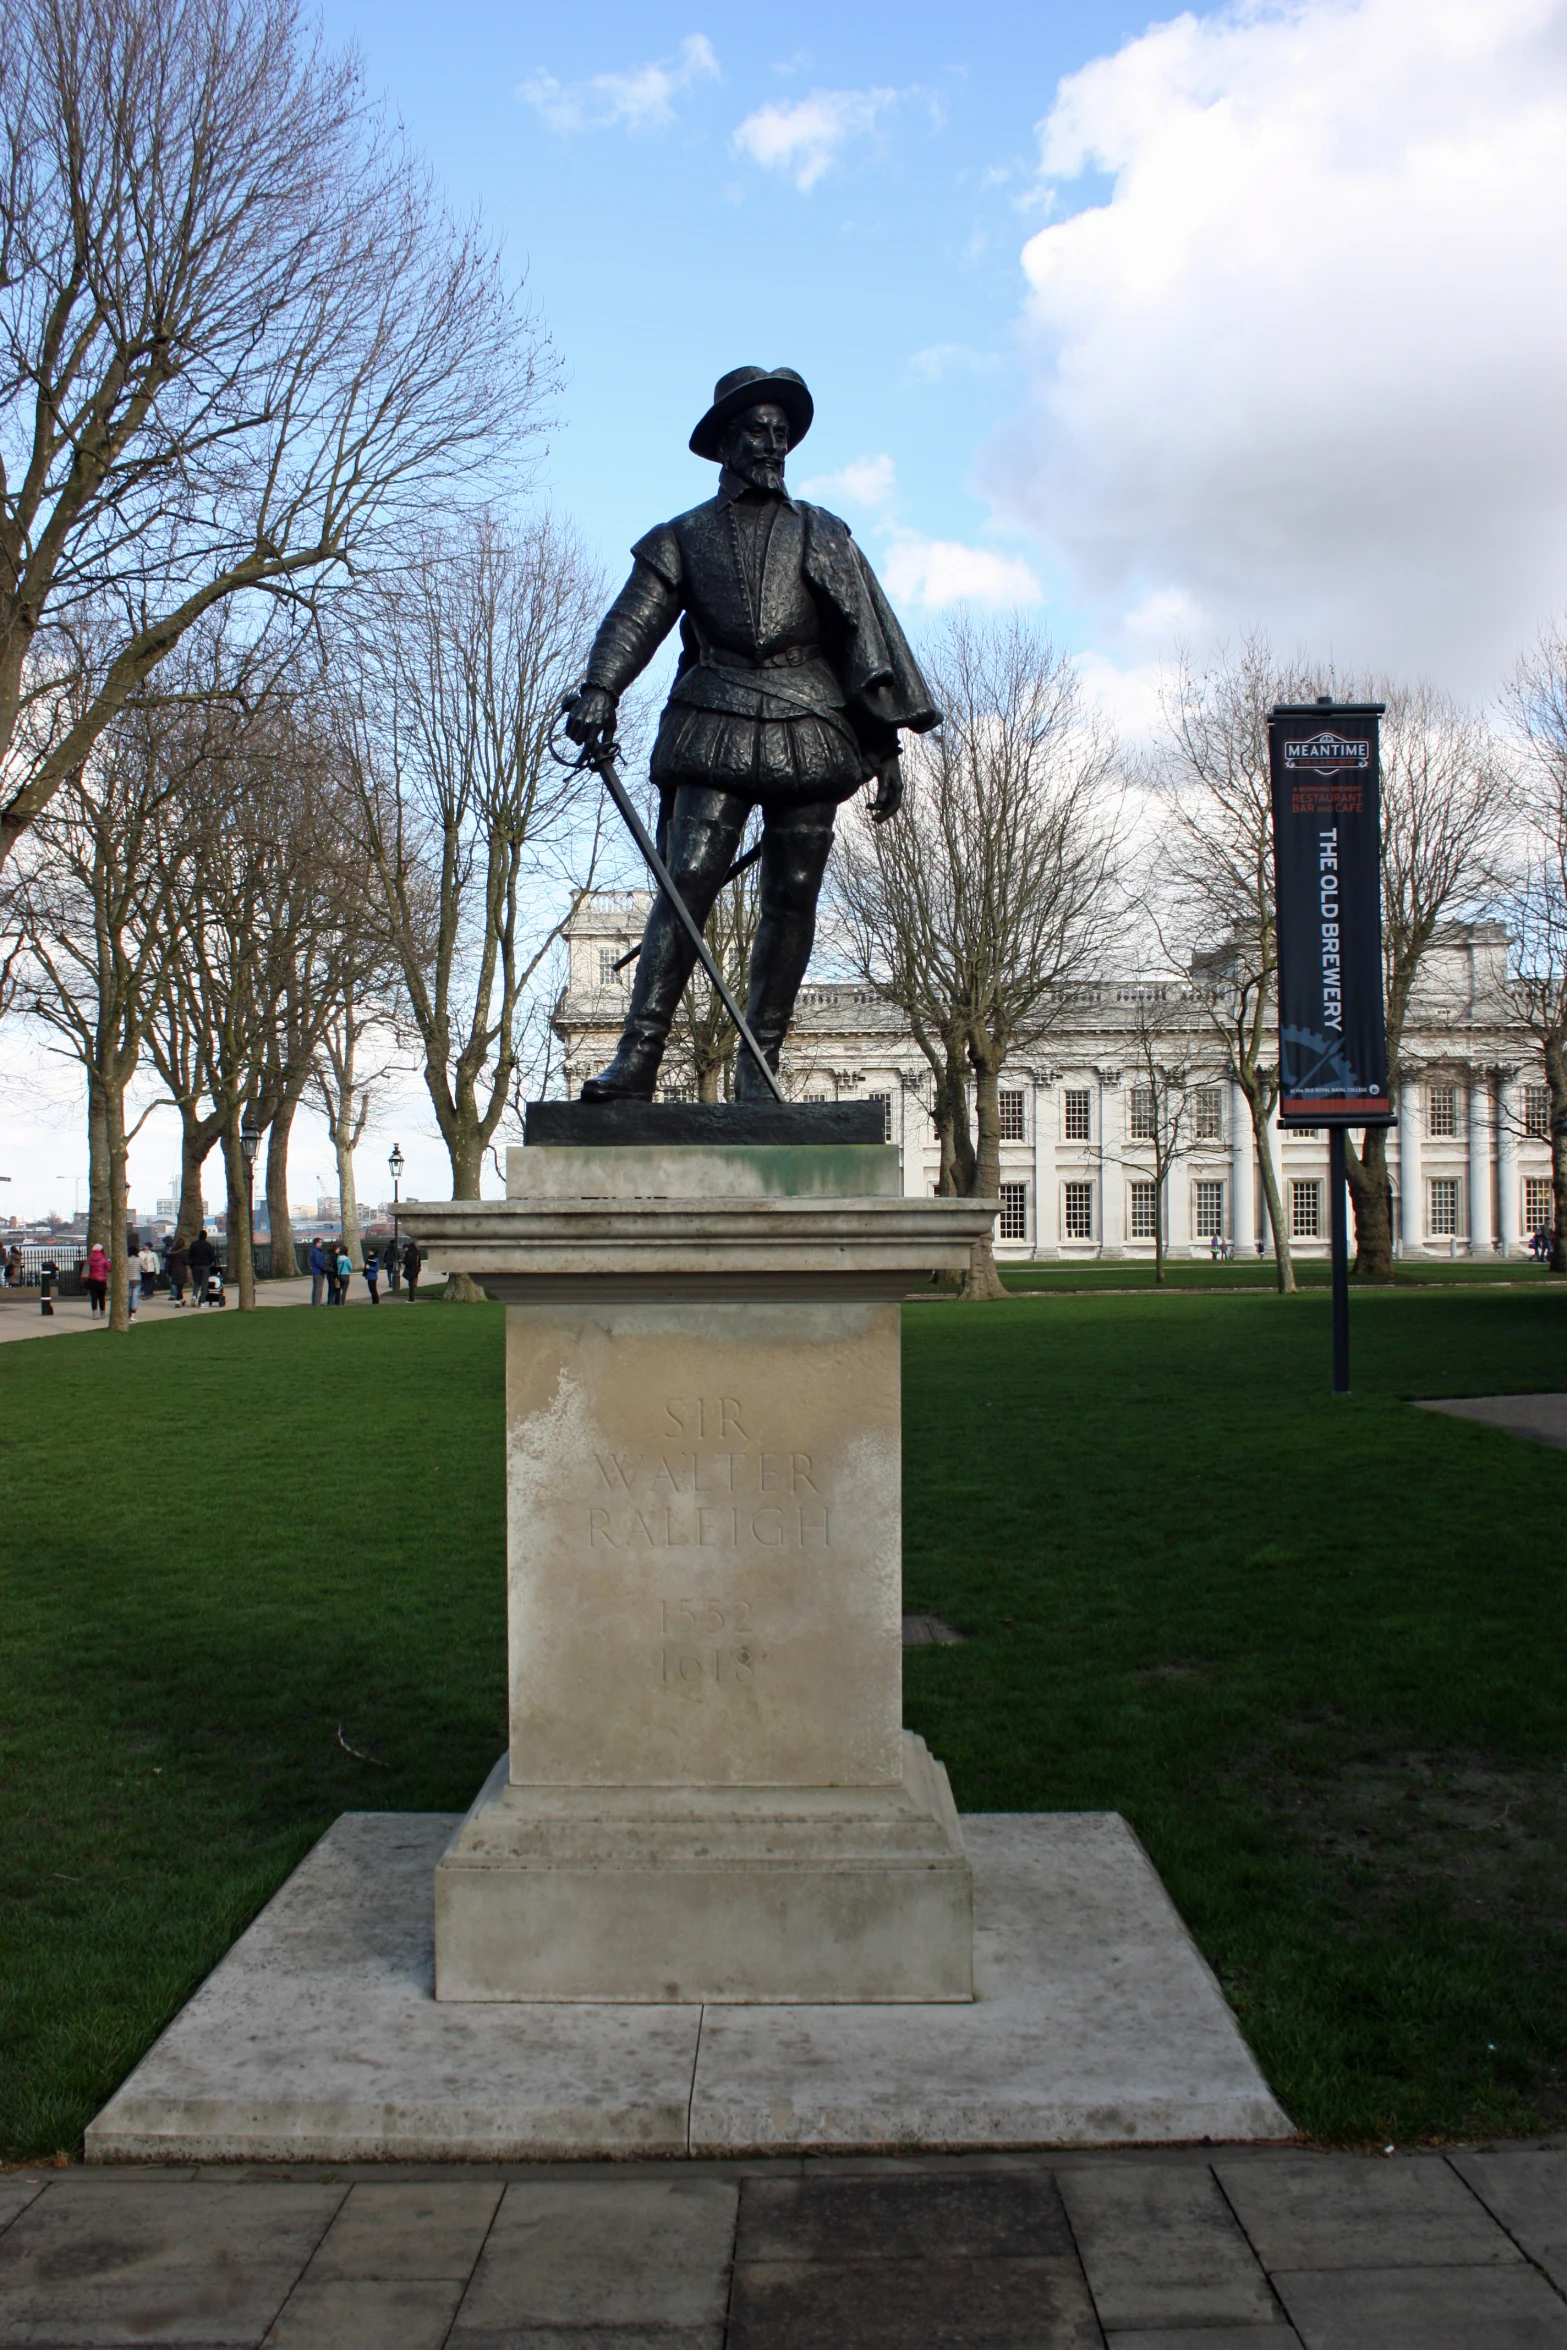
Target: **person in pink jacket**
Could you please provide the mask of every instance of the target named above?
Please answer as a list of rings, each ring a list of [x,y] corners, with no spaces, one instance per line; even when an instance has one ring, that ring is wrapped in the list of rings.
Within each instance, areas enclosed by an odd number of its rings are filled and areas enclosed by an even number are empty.
[[[89,1251],[86,1266],[86,1275],[90,1298],[90,1314],[95,1317],[106,1313],[107,1288],[110,1276],[110,1265],[108,1257],[101,1244],[94,1243]]]

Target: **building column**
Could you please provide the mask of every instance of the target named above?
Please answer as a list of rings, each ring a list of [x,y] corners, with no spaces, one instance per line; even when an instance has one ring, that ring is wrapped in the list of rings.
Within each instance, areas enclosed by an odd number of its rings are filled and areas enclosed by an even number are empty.
[[[1397,1102],[1399,1157],[1400,1235],[1402,1252],[1407,1256],[1419,1256],[1423,1249],[1424,1228],[1421,1159],[1421,1087],[1413,1075],[1399,1079]]]
[[[1178,1157],[1168,1171],[1165,1188],[1164,1212],[1165,1220],[1165,1249],[1167,1254],[1189,1256],[1191,1252],[1192,1228],[1191,1200],[1194,1172],[1189,1159]]]
[[[1497,1126],[1498,1228],[1502,1256],[1517,1254],[1521,1243],[1521,1205],[1517,1155],[1516,1100],[1516,1073],[1508,1068],[1497,1072]]]
[[[1126,1176],[1119,1156],[1123,1137],[1119,1130],[1112,1134],[1112,1106],[1120,1107],[1120,1075],[1112,1080],[1101,1072],[1098,1085],[1099,1134],[1098,1153],[1100,1224],[1100,1254],[1120,1258],[1125,1250],[1125,1204]],[[1114,1122],[1118,1130],[1119,1115]]]
[[[1486,1071],[1476,1066],[1469,1071],[1468,1102],[1468,1134],[1469,1248],[1472,1256],[1490,1255],[1492,1240],[1492,1180],[1489,1141],[1489,1089]]]
[[[1055,1132],[1050,1088],[1036,1076],[1032,1083],[1029,1104],[1033,1141],[1033,1255],[1059,1254],[1057,1187],[1055,1165]]]
[[[1233,1254],[1237,1260],[1253,1256],[1256,1236],[1255,1143],[1249,1105],[1243,1088],[1235,1081],[1230,1084],[1231,1147],[1230,1154],[1231,1179],[1230,1231]]]

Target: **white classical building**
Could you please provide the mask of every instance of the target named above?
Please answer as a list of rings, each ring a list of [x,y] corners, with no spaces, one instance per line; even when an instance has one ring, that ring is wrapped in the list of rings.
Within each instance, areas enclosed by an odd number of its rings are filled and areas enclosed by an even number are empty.
[[[1192,1067],[1180,1158],[1169,1173],[1163,1214],[1171,1254],[1262,1253],[1269,1245],[1265,1201],[1246,1099],[1224,1076],[1221,1055],[1197,997],[1173,983],[1155,988],[1109,982],[1073,988],[1044,1043],[1020,1053],[1001,1079],[1002,1165],[997,1255],[1016,1258],[1152,1257],[1159,1210],[1145,1088],[1137,1083],[1139,1004],[1157,996],[1163,1058]],[[1439,932],[1422,965],[1405,1030],[1397,1127],[1388,1140],[1397,1247],[1405,1257],[1518,1254],[1552,1217],[1548,1101],[1538,1049],[1510,1014],[1504,991],[1506,938],[1499,924],[1453,925]],[[865,986],[824,982],[802,988],[783,1063],[785,1089],[802,1100],[879,1099],[888,1138],[899,1145],[905,1194],[933,1191],[939,1170],[929,1067],[895,1011]],[[611,1055],[625,1010],[631,967],[616,968],[639,939],[650,901],[643,891],[585,895],[568,928],[568,978],[553,1012],[570,1093]],[[1280,1131],[1270,1138],[1293,1247],[1302,1256],[1328,1252],[1327,1134]],[[672,1053],[662,1090],[675,1099],[685,1090]]]

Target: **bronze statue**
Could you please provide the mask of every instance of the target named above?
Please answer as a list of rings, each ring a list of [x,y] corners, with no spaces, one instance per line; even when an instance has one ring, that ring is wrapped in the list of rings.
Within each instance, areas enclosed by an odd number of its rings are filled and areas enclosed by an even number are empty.
[[[873,819],[893,817],[903,796],[897,730],[925,731],[940,721],[903,633],[847,524],[826,510],[789,498],[784,459],[809,430],[814,406],[804,380],[791,369],[742,367],[721,378],[689,447],[721,465],[717,495],[638,540],[631,576],[601,623],[566,730],[590,750],[612,738],[617,701],[679,619],[682,654],[650,762],[660,794],[659,846],[695,923],[703,925],[730,870],[752,806],[762,808],[761,915],[750,965],[747,1023],[774,1071],[812,943],[837,804],[874,779]],[[696,959],[694,946],[661,896],[644,931],[627,1020],[613,1061],[583,1086],[583,1100],[651,1099],[671,1023]],[[764,1081],[745,1052],[736,1064],[736,1096],[759,1099]]]

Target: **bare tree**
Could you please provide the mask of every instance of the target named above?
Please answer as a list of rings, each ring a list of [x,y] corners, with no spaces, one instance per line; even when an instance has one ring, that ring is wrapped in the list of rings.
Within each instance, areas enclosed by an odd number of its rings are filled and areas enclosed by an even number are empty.
[[[1403,1031],[1417,970],[1440,921],[1493,887],[1506,799],[1505,770],[1485,723],[1428,683],[1406,686],[1377,681],[1355,688],[1353,698],[1387,702],[1381,733],[1381,886],[1385,1008],[1391,1107],[1397,1104]],[[1393,1231],[1386,1128],[1367,1129],[1360,1148],[1346,1135],[1346,1166],[1355,1216],[1358,1276],[1379,1282],[1393,1279]]]
[[[101,737],[85,770],[63,783],[34,832],[19,891],[21,928],[36,978],[30,1005],[38,1019],[65,1039],[87,1075],[94,1178],[107,1188],[94,1237],[110,1257],[110,1328],[128,1330],[128,1148],[136,1127],[127,1124],[126,1096],[142,1056],[146,1030],[166,978],[164,940],[169,888],[155,847],[158,828],[172,791],[170,745],[163,731],[129,713]]]
[[[1279,1093],[1276,906],[1267,717],[1277,701],[1313,699],[1324,687],[1301,663],[1279,664],[1265,636],[1253,635],[1205,672],[1195,673],[1184,656],[1162,693],[1163,733],[1152,759],[1152,779],[1162,789],[1165,823],[1155,853],[1146,897],[1167,954],[1183,977],[1190,977],[1223,1053],[1228,1077],[1241,1088],[1250,1113],[1273,1240],[1279,1290],[1289,1294],[1296,1286],[1268,1128]]]
[[[234,598],[252,599],[251,636],[332,581],[382,561],[442,496],[530,445],[553,374],[548,348],[478,225],[450,221],[397,127],[363,95],[357,61],[305,34],[295,0],[0,0],[0,861],[187,631]]]
[[[368,989],[362,998],[352,983],[342,993],[332,1017],[324,1024],[313,1073],[316,1092],[334,1149],[339,1183],[339,1225],[346,1252],[356,1271],[363,1268],[363,1251],[353,1154],[369,1122],[375,1087],[389,1074],[384,1060],[367,1074],[361,1059],[361,1045],[385,1023],[387,1004]]]
[[[507,1108],[529,982],[565,926],[549,909],[566,894],[584,783],[550,758],[547,745],[564,692],[578,680],[601,589],[568,531],[547,515],[515,532],[486,517],[459,538],[428,542],[403,583],[379,596],[360,644],[356,691],[345,713],[344,743],[358,798],[363,841],[422,1051],[425,1081],[450,1159],[454,1198],[478,1198],[484,1155]]]
[[[1169,983],[1150,982],[1135,984],[1129,1042],[1134,1073],[1131,1089],[1131,1143],[1143,1146],[1152,1161],[1155,1192],[1155,1275],[1158,1286],[1165,1282],[1168,1186],[1171,1173],[1195,1148],[1196,1104],[1193,1080],[1195,1065],[1182,1001],[1173,999]],[[1147,1166],[1147,1158],[1128,1164]]]
[[[1114,745],[1083,709],[1075,670],[1047,639],[1019,621],[985,627],[960,614],[944,631],[926,668],[943,727],[912,748],[910,790],[898,820],[876,826],[859,810],[844,828],[837,886],[838,907],[851,957],[862,979],[901,1009],[933,1073],[946,1180],[970,1197],[996,1198],[1000,1179],[999,1079],[1010,1053],[1047,1035],[1061,1013],[1065,987],[1095,964],[1120,910],[1116,880],[1120,841]],[[964,1296],[1004,1297],[989,1239],[976,1248]],[[968,1148],[966,1078],[974,1086],[975,1142]]]
[[[1554,1216],[1551,1270],[1567,1274],[1567,617],[1550,624],[1516,670],[1506,698],[1530,754],[1514,791],[1514,808],[1524,830],[1524,848],[1506,901],[1512,962],[1511,1001],[1540,1048],[1549,1095]]]

